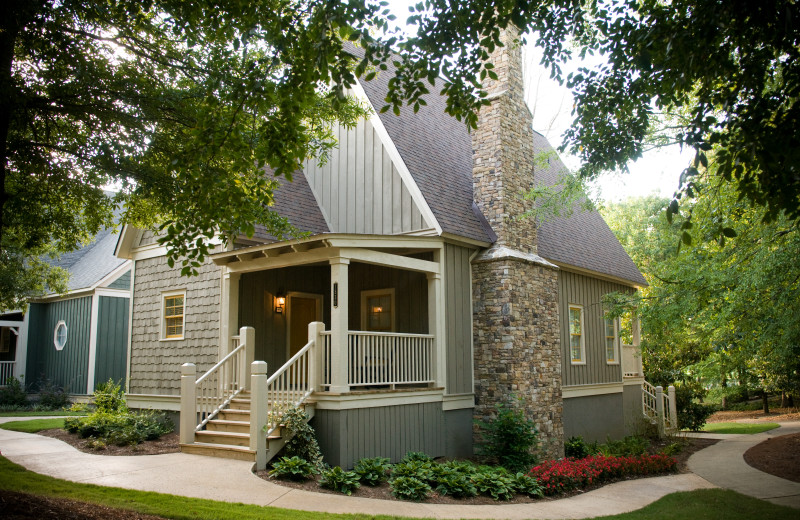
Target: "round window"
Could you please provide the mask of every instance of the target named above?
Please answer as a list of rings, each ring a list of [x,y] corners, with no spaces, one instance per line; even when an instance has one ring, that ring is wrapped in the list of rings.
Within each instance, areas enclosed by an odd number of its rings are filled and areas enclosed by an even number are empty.
[[[62,319],[56,326],[54,332],[54,345],[57,351],[61,351],[64,347],[66,343],[68,330],[65,323]]]

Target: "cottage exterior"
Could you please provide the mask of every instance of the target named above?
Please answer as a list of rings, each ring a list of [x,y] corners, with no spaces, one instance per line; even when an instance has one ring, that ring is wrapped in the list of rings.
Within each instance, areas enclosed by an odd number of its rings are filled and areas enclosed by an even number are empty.
[[[69,271],[70,277],[66,294],[52,294],[30,301],[27,312],[12,312],[0,317],[0,384],[6,384],[9,377],[13,376],[23,381],[29,391],[37,391],[41,383],[48,382],[78,396],[91,394],[97,384],[112,379],[124,384],[127,363],[129,310],[132,262],[114,256],[117,238],[110,229],[102,229],[90,244],[59,258],[54,264]]]
[[[531,116],[523,101],[520,51],[509,34],[507,44],[492,56],[499,79],[489,86],[491,105],[481,110],[479,128],[470,135],[463,124],[444,114],[444,100],[430,95],[418,114],[376,114],[352,129],[338,130],[339,147],[323,167],[313,161],[277,190],[275,210],[312,236],[303,240],[277,241],[263,233],[220,247],[195,278],[186,278],[167,266],[164,252],[151,232],[125,227],[117,247],[117,256],[134,261],[128,392],[130,405],[179,411],[183,392],[182,438],[187,452],[201,446],[214,453],[257,460],[258,446],[280,446],[279,404],[302,402],[310,413],[328,464],[350,466],[362,456],[386,456],[396,460],[412,449],[436,456],[472,455],[474,419],[490,416],[496,405],[516,396],[539,427],[544,450],[551,456],[563,455],[563,439],[578,434],[591,438],[623,435],[641,415],[641,371],[631,347],[620,346],[618,323],[604,316],[600,298],[611,291],[633,291],[646,282],[597,212],[591,211],[541,223],[515,217],[530,209],[520,193],[538,183],[554,184],[565,169],[544,138],[531,129]],[[353,93],[380,109],[391,73],[354,86]],[[271,434],[260,434],[263,423]]]

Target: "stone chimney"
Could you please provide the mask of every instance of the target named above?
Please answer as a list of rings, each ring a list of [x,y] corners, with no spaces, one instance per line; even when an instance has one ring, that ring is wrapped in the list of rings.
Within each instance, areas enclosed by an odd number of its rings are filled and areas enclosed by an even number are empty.
[[[521,195],[533,186],[534,160],[532,117],[524,101],[521,50],[516,28],[511,27],[500,35],[505,46],[495,49],[491,56],[498,79],[485,83],[491,104],[480,109],[478,128],[472,131],[473,154],[473,188],[475,201],[497,235],[497,241],[473,260],[473,337],[475,401],[474,415],[479,421],[492,418],[497,404],[506,403],[514,396],[539,429],[542,456],[553,458],[563,456],[563,438],[560,341],[557,267],[537,255],[536,225],[533,217],[520,217],[531,206]]]

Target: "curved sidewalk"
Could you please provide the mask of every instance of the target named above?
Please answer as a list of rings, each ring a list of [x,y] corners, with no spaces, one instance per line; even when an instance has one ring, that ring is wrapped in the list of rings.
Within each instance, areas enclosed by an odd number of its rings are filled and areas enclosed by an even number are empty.
[[[639,509],[670,493],[714,486],[692,473],[620,482],[569,498],[526,504],[488,505],[460,505],[415,503],[358,498],[310,492],[283,487],[260,479],[250,471],[253,463],[178,453],[146,456],[107,456],[86,454],[61,441],[44,436],[9,431],[0,429],[0,452],[10,460],[34,472],[70,481],[184,496],[316,512],[383,515],[434,518],[539,519],[575,519],[623,513]],[[2,418],[2,422],[29,418]]]
[[[688,466],[691,471],[716,486],[733,490],[746,495],[765,500],[781,505],[800,508],[800,484],[759,471],[746,463],[743,456],[748,449],[768,439],[800,432],[800,422],[783,422],[779,428],[758,434],[751,435],[743,434],[735,435],[701,434],[697,437],[724,439],[723,441],[695,453],[688,459]]]

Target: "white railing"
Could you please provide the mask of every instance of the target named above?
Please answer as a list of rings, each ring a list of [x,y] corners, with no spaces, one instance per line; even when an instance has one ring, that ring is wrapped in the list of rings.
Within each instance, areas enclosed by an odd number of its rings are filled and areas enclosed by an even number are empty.
[[[622,345],[622,365],[623,377],[643,377],[641,354],[638,347],[633,345]]]
[[[435,382],[434,363],[434,336],[425,334],[384,333],[363,331],[348,331],[348,386],[387,386],[392,387],[409,384],[427,384]],[[323,363],[323,386],[329,386],[331,382],[331,333],[327,331],[322,335],[324,344]]]
[[[642,382],[642,398],[643,412],[645,416],[656,421],[658,418],[656,389],[653,385],[646,381]]]
[[[677,419],[676,394],[674,386],[670,385],[667,393],[663,393],[663,389],[660,385],[655,387],[647,381],[643,381],[642,386],[642,403],[644,416],[648,419],[653,421],[657,424],[660,436],[664,436],[668,432],[677,431],[678,427]]]
[[[267,437],[280,426],[281,419],[285,411],[291,407],[300,406],[314,390],[311,381],[312,377],[313,363],[312,357],[314,344],[312,339],[285,364],[266,380],[266,403],[267,407],[266,428]]]
[[[8,385],[13,376],[15,364],[15,361],[0,361],[0,386],[4,386]]]

